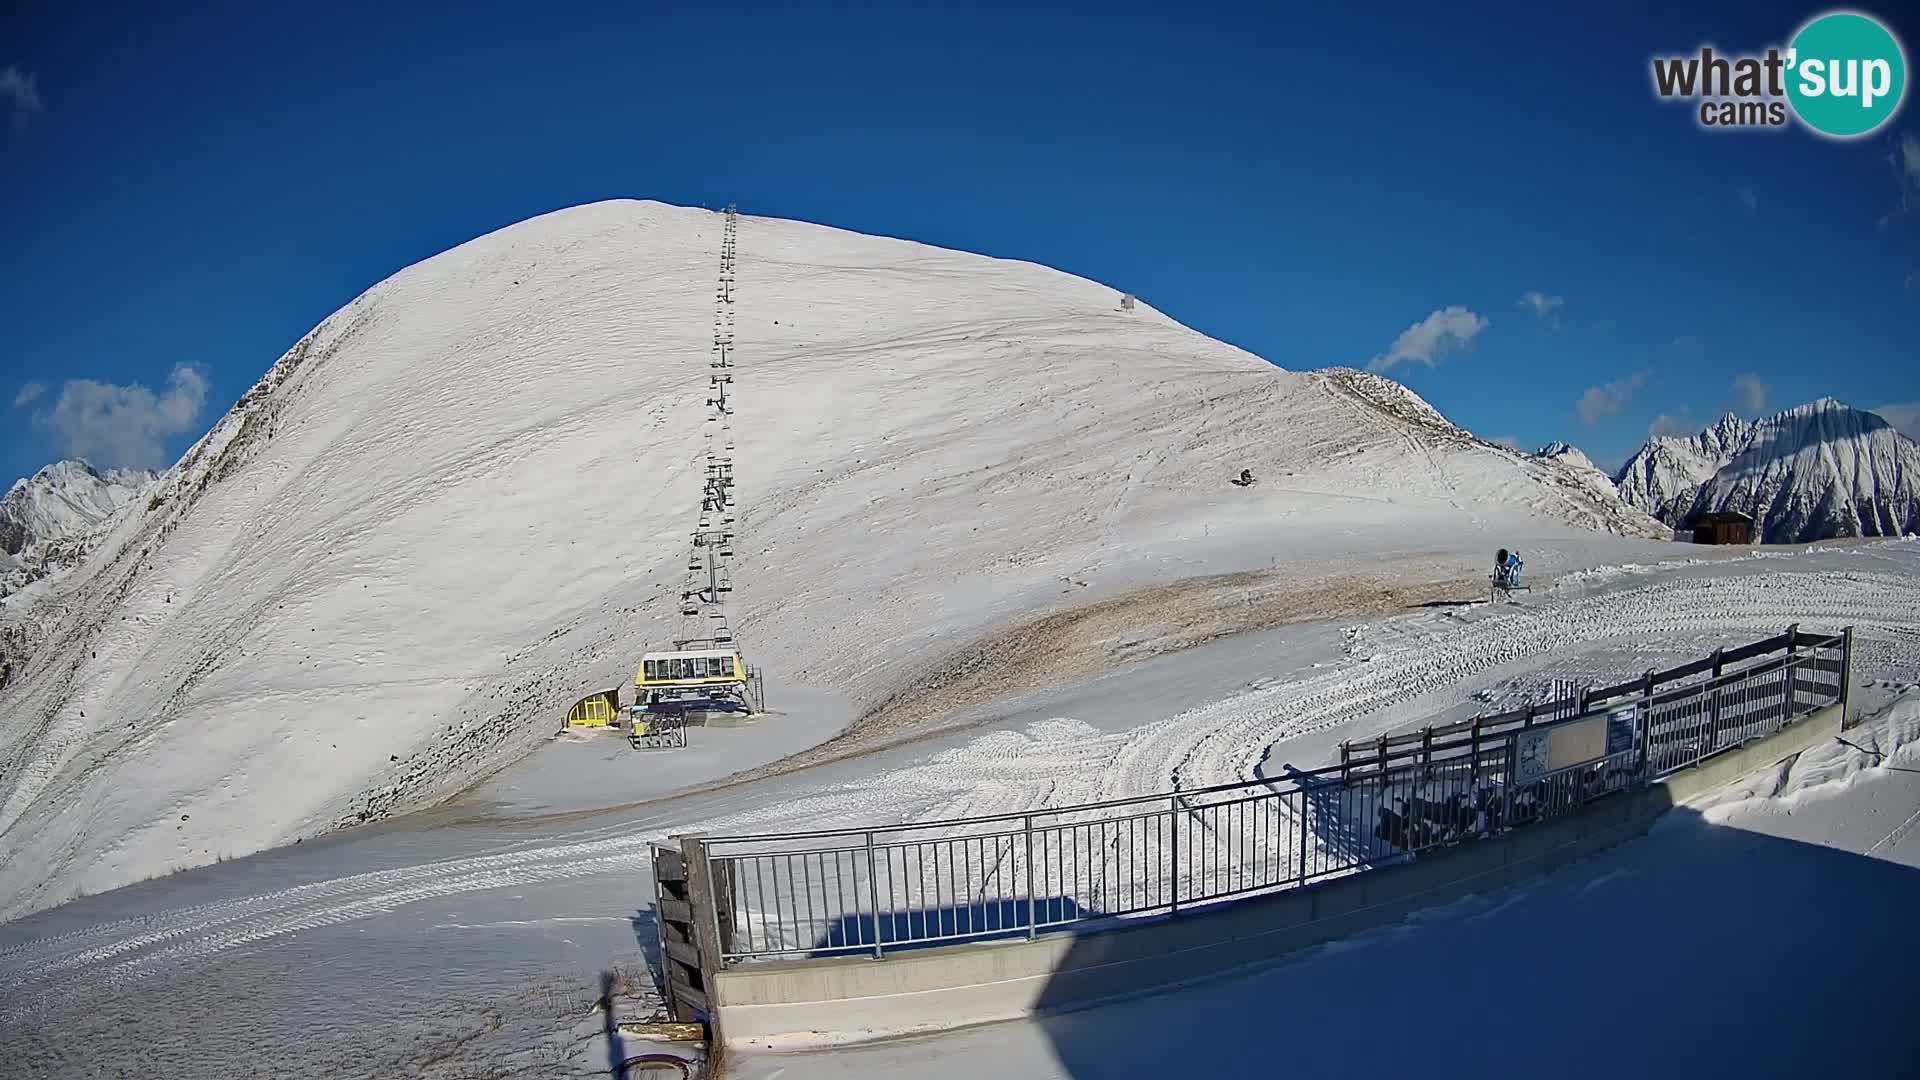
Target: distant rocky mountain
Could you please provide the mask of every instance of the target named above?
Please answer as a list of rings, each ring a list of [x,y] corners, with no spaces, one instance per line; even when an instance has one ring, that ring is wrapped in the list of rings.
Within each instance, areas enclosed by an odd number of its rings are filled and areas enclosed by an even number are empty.
[[[1738,511],[1754,518],[1757,540],[1769,543],[1796,543],[1835,537],[1900,535],[1920,529],[1920,447],[1880,416],[1825,397],[1753,424],[1729,413],[1691,438],[1657,437],[1649,440],[1614,477],[1623,500],[1678,528],[1707,512]]]
[[[1532,457],[1555,467],[1573,482],[1587,489],[1593,497],[1617,503],[1622,503],[1611,476],[1597,467],[1583,451],[1564,441],[1554,441],[1541,448]],[[1630,507],[1636,511],[1640,507]]]
[[[1572,467],[1596,471],[1600,471],[1587,455],[1572,444],[1562,441],[1554,441],[1541,448],[1534,456],[1543,459],[1557,461]]]
[[[1649,439],[1613,477],[1622,500],[1669,524],[1679,524],[1690,510],[1697,491],[1747,446],[1755,426],[1729,412],[1692,437],[1657,436]]]
[[[1896,536],[1920,530],[1920,446],[1878,415],[1825,398],[1766,419],[1753,428],[1741,451],[1698,489],[1686,513],[1688,518],[1712,511],[1738,511],[1753,517],[1758,535],[1766,542],[1789,543],[1848,536]]]
[[[44,467],[31,477],[15,482],[0,503],[0,596],[4,596],[49,573],[74,563],[84,556],[88,538],[132,500],[136,494],[159,474],[144,470],[98,470],[84,461],[66,460]]]

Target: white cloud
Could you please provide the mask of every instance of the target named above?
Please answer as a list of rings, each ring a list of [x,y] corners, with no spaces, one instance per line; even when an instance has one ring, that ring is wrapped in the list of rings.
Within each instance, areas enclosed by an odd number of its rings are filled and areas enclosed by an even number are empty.
[[[1766,409],[1770,386],[1755,373],[1744,373],[1734,376],[1733,383],[1736,404],[1739,411],[1748,414],[1758,414]]]
[[[1564,297],[1556,295],[1550,295],[1538,290],[1529,290],[1519,299],[1518,306],[1532,311],[1538,319],[1558,325],[1557,311],[1565,304]]]
[[[13,401],[13,408],[17,409],[22,408],[30,404],[40,397],[46,389],[44,384],[34,381],[30,381],[20,386]]]
[[[1736,193],[1741,204],[1749,213],[1757,211],[1759,203],[1754,189],[1750,184],[1741,186]]]
[[[1454,346],[1465,346],[1491,325],[1488,320],[1461,306],[1456,305],[1437,310],[1399,335],[1386,354],[1375,357],[1369,366],[1371,370],[1386,370],[1406,361],[1435,366],[1440,355]]]
[[[1696,433],[1699,426],[1683,411],[1682,415],[1661,414],[1656,417],[1649,426],[1648,432],[1650,437],[1683,436],[1690,436]]]
[[[1586,389],[1576,404],[1576,409],[1585,423],[1591,426],[1603,417],[1618,414],[1647,381],[1651,373],[1647,370],[1640,370],[1625,378]]]
[[[17,66],[9,65],[0,69],[0,103],[9,113],[15,129],[23,128],[33,114],[42,111],[43,107],[37,91],[36,76],[31,73],[22,72]]]
[[[1920,442],[1920,401],[1907,403],[1882,405],[1871,410],[1910,438]]]
[[[1508,436],[1487,437],[1486,441],[1512,450],[1519,451],[1520,445],[1516,437]]]
[[[205,404],[208,386],[205,376],[193,366],[177,365],[170,374],[166,389],[159,394],[140,384],[122,386],[85,379],[66,381],[54,406],[35,415],[35,424],[54,433],[62,456],[82,458],[100,467],[163,468],[168,462],[164,443],[167,438],[195,430]]]
[[[1907,273],[1903,283],[1905,289],[1910,289],[1920,288],[1920,271]]]

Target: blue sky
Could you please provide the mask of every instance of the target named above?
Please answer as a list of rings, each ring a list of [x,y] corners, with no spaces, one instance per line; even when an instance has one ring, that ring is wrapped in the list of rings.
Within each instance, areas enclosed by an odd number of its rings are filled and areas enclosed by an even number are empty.
[[[1564,437],[1612,465],[1659,425],[1700,424],[1727,407],[1755,413],[1829,394],[1865,407],[1920,401],[1920,114],[1911,103],[1889,128],[1853,144],[1823,141],[1800,130],[1706,134],[1686,106],[1656,102],[1647,70],[1650,54],[1780,45],[1818,6],[1433,7],[1386,14],[1359,4],[1301,17],[1260,5],[871,5],[688,5],[422,5],[145,5],[114,13],[52,4],[7,5],[0,26],[0,478],[78,451],[112,464],[169,462],[310,326],[388,273],[483,232],[562,206],[618,195],[720,205],[1046,263],[1131,291],[1193,326],[1292,368],[1380,362],[1472,431],[1533,446]],[[1920,27],[1895,25],[1913,51]]]

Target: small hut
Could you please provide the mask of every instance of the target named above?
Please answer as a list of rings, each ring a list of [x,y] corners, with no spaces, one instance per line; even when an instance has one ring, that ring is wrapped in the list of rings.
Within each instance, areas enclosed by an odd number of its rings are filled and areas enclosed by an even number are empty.
[[[1726,544],[1743,545],[1752,543],[1753,518],[1747,514],[1735,511],[1721,511],[1701,514],[1693,521],[1693,542],[1699,544]]]

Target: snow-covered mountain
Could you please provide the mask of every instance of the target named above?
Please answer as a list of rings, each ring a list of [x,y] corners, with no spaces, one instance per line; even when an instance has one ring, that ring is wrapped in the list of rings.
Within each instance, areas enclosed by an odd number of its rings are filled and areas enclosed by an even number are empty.
[[[1554,441],[1543,447],[1532,456],[1537,460],[1551,465],[1565,477],[1585,488],[1595,500],[1608,503],[1619,502],[1623,504],[1612,477],[1597,467],[1581,450],[1564,441]],[[1634,512],[1638,512],[1638,508],[1629,508]]]
[[[544,739],[579,694],[629,680],[637,655],[676,636],[688,535],[696,520],[722,217],[702,211],[620,200],[552,213],[477,239],[381,281],[302,338],[175,467],[107,523],[86,563],[0,612],[33,632],[26,662],[0,696],[0,916],[433,802]],[[1015,618],[1198,574],[1259,573],[1301,559],[1351,566],[1357,544],[1493,548],[1511,534],[1658,533],[1655,522],[1557,464],[1474,439],[1398,383],[1361,371],[1292,372],[1198,334],[1142,304],[1123,311],[1116,290],[1049,269],[788,221],[741,218],[735,290],[734,470],[741,504],[733,622],[751,659],[782,683],[830,688],[858,708],[923,691],[929,668]]]
[[[1696,491],[1745,448],[1753,433],[1753,425],[1729,412],[1692,437],[1653,436],[1613,477],[1622,500],[1669,524],[1679,524],[1691,508]]]
[[[29,583],[76,562],[84,555],[88,538],[121,510],[158,474],[144,470],[110,470],[103,472],[83,461],[69,460],[47,466],[28,478],[15,482],[0,503],[0,598]]]
[[[1535,451],[1533,456],[1545,461],[1555,461],[1572,469],[1580,469],[1590,472],[1596,472],[1605,477],[1610,487],[1614,480],[1579,448],[1571,443],[1555,440]]]
[[[1740,452],[1699,487],[1685,511],[1686,518],[1710,511],[1740,511],[1754,518],[1757,535],[1768,543],[1792,543],[1846,536],[1896,536],[1920,530],[1920,447],[1878,415],[1825,398],[1763,420],[1752,429]]]
[[[1554,441],[1541,448],[1535,455],[1539,458],[1561,462],[1571,467],[1596,471],[1600,471],[1587,455],[1576,447],[1564,441]]]

